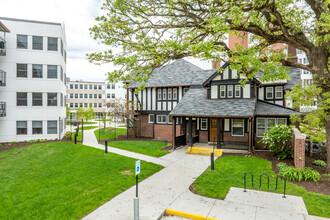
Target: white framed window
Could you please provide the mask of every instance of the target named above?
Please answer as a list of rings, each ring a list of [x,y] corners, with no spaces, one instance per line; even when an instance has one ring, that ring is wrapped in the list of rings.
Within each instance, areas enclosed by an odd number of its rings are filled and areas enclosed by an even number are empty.
[[[148,117],[148,122],[150,123],[154,123],[154,114],[149,114]]]
[[[267,118],[267,130],[276,125],[276,118]]]
[[[156,122],[160,124],[166,124],[167,122],[167,117],[169,116],[165,115],[157,115],[157,119],[156,117],[157,121]]]
[[[167,95],[166,88],[164,88],[162,89],[163,93],[163,100],[166,100]]]
[[[220,88],[220,98],[225,98],[226,90],[226,86],[225,85],[221,85]]]
[[[176,100],[177,98],[177,88],[173,88],[173,100]]]
[[[234,136],[244,136],[244,119],[232,119],[232,128],[231,135]]]
[[[235,97],[240,97],[241,95],[241,89],[240,85],[235,85]]]
[[[286,126],[287,122],[287,119],[285,118],[278,118],[277,120],[277,124],[285,124]]]
[[[168,88],[168,100],[172,100],[172,88]]]
[[[228,98],[232,98],[233,96],[233,85],[228,85],[227,96]]]
[[[278,99],[283,98],[283,91],[282,86],[276,86],[275,89],[275,98],[277,98]]]
[[[266,87],[266,99],[273,99],[273,87]]]
[[[263,136],[266,131],[266,119],[264,118],[257,118],[257,129],[256,136],[259,137],[263,137]]]
[[[168,116],[168,124],[173,124],[173,118]]]
[[[201,130],[207,130],[208,126],[208,119],[206,118],[202,118],[201,121],[201,125],[200,123],[201,127],[200,125]]]
[[[57,134],[57,121],[47,121],[47,134]]]

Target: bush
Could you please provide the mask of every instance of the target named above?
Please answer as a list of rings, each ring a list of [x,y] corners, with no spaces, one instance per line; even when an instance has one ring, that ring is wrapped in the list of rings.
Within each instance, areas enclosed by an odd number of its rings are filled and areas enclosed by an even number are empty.
[[[279,124],[270,128],[264,135],[264,136],[259,143],[263,143],[265,148],[269,148],[273,156],[277,156],[279,160],[280,159],[293,158],[293,153],[292,140],[293,130],[291,126],[288,126],[283,124]]]
[[[325,167],[328,165],[322,160],[316,160],[312,162],[312,164],[318,166]]]
[[[64,136],[67,140],[71,140],[72,138],[72,133],[70,132],[66,132]]]
[[[290,166],[284,165],[284,163],[281,163],[276,166],[279,168],[279,174],[286,178],[288,180],[297,181],[299,182],[303,180],[308,181],[312,181],[317,182],[320,178],[320,174],[315,170],[313,168],[307,167],[303,169],[298,169],[294,167]]]

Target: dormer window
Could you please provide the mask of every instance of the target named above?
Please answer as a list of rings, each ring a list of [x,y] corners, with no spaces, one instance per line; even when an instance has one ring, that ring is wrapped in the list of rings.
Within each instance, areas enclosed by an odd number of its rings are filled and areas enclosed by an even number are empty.
[[[173,88],[173,99],[176,100],[177,98],[177,88]]]
[[[169,88],[168,91],[168,100],[172,100],[172,88]]]
[[[241,90],[240,85],[235,85],[235,97],[240,97],[241,95]]]
[[[183,91],[183,96],[188,92],[189,88],[184,88]]]
[[[228,85],[227,97],[230,98],[234,97],[233,96],[233,85]]]
[[[275,86],[275,98],[277,99],[279,99],[283,98],[283,91],[281,86],[277,86],[276,88]]]
[[[266,98],[269,99],[273,99],[273,87],[267,87],[266,90]]]
[[[166,90],[167,89],[163,88],[163,100],[166,100],[167,92],[166,94]]]
[[[161,91],[162,93],[161,89],[158,89],[158,100],[161,100],[162,98],[162,96]]]
[[[225,85],[221,85],[220,88],[220,98],[225,98],[226,90],[226,86]]]

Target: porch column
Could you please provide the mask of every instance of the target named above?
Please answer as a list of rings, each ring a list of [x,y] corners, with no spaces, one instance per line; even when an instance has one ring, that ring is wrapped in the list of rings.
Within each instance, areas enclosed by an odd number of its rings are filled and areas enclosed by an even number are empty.
[[[217,147],[218,149],[221,148],[220,140],[221,142],[220,138],[221,139],[220,135],[221,133],[220,129],[221,125],[220,127],[220,121],[221,123],[219,116],[217,119]]]
[[[175,149],[175,145],[176,131],[176,118],[177,117],[173,116],[173,120],[172,133],[172,148]]]
[[[253,119],[249,118],[249,137],[248,135],[249,139],[249,152],[253,151],[252,150],[252,132],[253,134],[252,129],[252,120]]]
[[[188,146],[190,146],[191,148],[192,144],[192,119],[193,118],[189,117],[188,128]]]

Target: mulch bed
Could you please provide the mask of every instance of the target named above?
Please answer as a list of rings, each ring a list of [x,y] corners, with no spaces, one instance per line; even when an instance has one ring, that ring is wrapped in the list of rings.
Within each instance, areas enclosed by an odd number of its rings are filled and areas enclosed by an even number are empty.
[[[327,177],[322,174],[327,174],[326,169],[326,167],[322,167],[313,165],[312,163],[315,159],[316,160],[320,158],[318,156],[312,157],[306,156],[305,165],[307,167],[311,167],[317,171],[322,175],[321,179],[317,182],[309,181],[300,181],[302,182],[289,181],[299,186],[303,187],[308,191],[322,194],[326,195],[330,195],[330,177]],[[250,155],[252,156],[259,157],[267,160],[271,162],[272,162],[272,170],[277,173],[278,173],[278,169],[276,165],[281,162],[284,162],[290,166],[294,166],[294,162],[293,159],[279,160],[275,157],[271,155],[269,151],[257,151],[253,154]],[[248,154],[244,154],[224,153],[223,156],[234,155],[248,156],[246,155]]]
[[[0,148],[0,152],[6,151],[11,149],[16,148],[22,147],[34,144],[42,143],[59,142],[75,142],[71,140],[67,140],[63,138],[62,140],[50,140],[39,142],[33,142],[35,143],[27,142],[18,142],[14,144],[11,145],[10,143],[1,143],[2,146]]]

